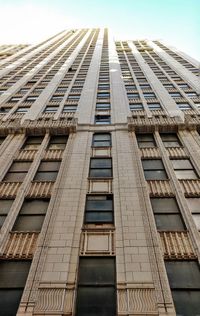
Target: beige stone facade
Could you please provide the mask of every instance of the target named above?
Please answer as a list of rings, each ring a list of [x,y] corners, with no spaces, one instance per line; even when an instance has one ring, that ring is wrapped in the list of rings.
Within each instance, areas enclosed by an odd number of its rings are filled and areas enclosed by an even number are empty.
[[[84,29],[65,31],[39,45],[31,46],[14,56],[6,58],[0,65],[1,85],[0,108],[0,216],[2,225],[0,232],[0,269],[9,275],[0,285],[0,293],[5,301],[10,299],[11,290],[20,288],[21,298],[12,296],[10,310],[4,302],[1,307],[9,311],[9,315],[28,316],[51,315],[80,316],[85,315],[78,306],[81,302],[79,290],[83,285],[80,280],[80,263],[82,259],[113,259],[115,263],[115,284],[105,286],[114,288],[115,300],[102,315],[97,306],[96,315],[142,316],[174,316],[181,311],[184,300],[179,298],[179,292],[172,283],[165,265],[190,263],[198,266],[200,257],[200,133],[200,79],[195,62],[182,53],[178,54],[160,42],[142,41],[114,42],[109,36],[107,30]],[[86,220],[86,199],[113,199],[112,220]],[[159,227],[162,214],[157,214],[152,205],[156,199],[162,202],[175,199],[181,220],[183,224]],[[23,284],[10,285],[9,264],[29,263],[30,267]],[[23,209],[25,203],[34,203],[49,202],[45,214]],[[193,288],[181,287],[182,292],[193,296],[191,309],[196,306],[196,295],[200,295],[200,285]],[[94,145],[94,135],[110,135],[110,144]],[[111,167],[104,167],[111,176],[98,176],[102,167],[91,167],[100,162],[111,163]],[[12,200],[9,213],[5,215],[1,204]],[[147,167],[143,167],[150,162],[162,162],[162,167]],[[35,223],[43,217],[43,222],[40,229],[34,229]],[[97,176],[92,175],[91,168],[98,172]],[[195,210],[190,206],[194,204],[199,206]],[[186,167],[175,166],[184,162]],[[196,316],[189,313],[186,307],[186,315]],[[172,220],[167,217],[167,224]],[[165,171],[165,177],[160,177]]]

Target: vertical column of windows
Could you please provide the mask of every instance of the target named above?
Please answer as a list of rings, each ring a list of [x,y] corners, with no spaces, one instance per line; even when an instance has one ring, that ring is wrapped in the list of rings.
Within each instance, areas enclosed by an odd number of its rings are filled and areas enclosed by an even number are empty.
[[[114,220],[113,203],[113,194],[107,194],[100,189],[98,192],[87,194],[86,198],[85,211],[83,230],[89,241],[87,244],[85,253],[80,258],[79,264],[77,297],[76,308],[76,316],[91,315],[105,315],[112,316],[116,315],[116,301],[115,268],[115,257],[113,256],[114,250],[110,251],[105,245],[103,240],[109,237],[113,227]],[[111,150],[111,135],[108,133],[93,133],[92,150],[93,156],[90,160],[90,164],[89,177],[90,181],[101,180],[99,179],[106,181],[112,177],[112,159],[109,154]]]

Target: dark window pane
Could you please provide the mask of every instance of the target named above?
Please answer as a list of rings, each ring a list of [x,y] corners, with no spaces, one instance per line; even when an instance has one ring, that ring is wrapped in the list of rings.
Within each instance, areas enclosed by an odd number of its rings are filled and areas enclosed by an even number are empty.
[[[142,160],[142,163],[144,170],[160,170],[164,169],[164,167],[162,161],[158,159],[157,160],[153,159],[151,160]]]
[[[78,288],[77,297],[77,307],[76,316],[115,316],[116,314],[116,297],[115,288],[113,287],[80,287]]]
[[[175,306],[177,316],[195,316],[200,315],[200,291],[196,290],[197,291],[184,290],[186,291],[181,290],[181,291],[175,290],[177,291],[172,291],[172,294]]]
[[[153,171],[149,170],[151,171],[144,171],[145,179],[148,180],[163,180],[167,179],[167,176],[165,171],[163,170],[151,170]]]
[[[150,141],[154,142],[154,138],[152,134],[138,134],[136,135],[138,142],[145,141]]]
[[[110,169],[91,169],[90,172],[90,177],[98,177],[96,178],[101,177],[103,178],[108,177],[112,177],[112,170]]]
[[[9,200],[5,199],[6,200],[1,199],[0,202],[0,214],[8,214],[9,211],[11,207],[14,200],[8,199]]]
[[[0,289],[0,316],[16,316],[17,310],[19,306],[21,298],[23,291],[23,289]]]
[[[179,213],[179,210],[178,205],[175,199],[176,198],[151,198],[151,202],[154,213]]]
[[[3,180],[3,181],[10,182],[23,182],[24,179],[27,173],[25,172],[15,172],[17,173],[8,172],[5,176]]]
[[[199,289],[200,283],[200,272],[197,261],[166,261],[165,263],[168,276],[170,285],[171,288],[175,288],[179,289],[183,288],[194,289]]]
[[[22,171],[20,172],[28,171],[29,167],[30,169],[31,162],[13,162],[12,166],[10,167],[9,172],[15,172],[13,171],[17,172],[20,171],[18,172]]]
[[[168,133],[170,134],[166,133],[167,134],[161,133],[160,136],[163,142],[164,141],[178,141],[179,140],[176,134],[173,134],[171,133],[172,134]]]
[[[6,218],[6,215],[0,215],[0,228],[1,228]]]
[[[10,261],[2,260],[4,261],[0,261],[0,288],[15,288],[24,287],[31,263],[30,261]]]
[[[42,136],[31,136],[29,137],[28,137],[25,143],[25,145],[30,144],[41,144],[43,140],[44,137]]]
[[[113,201],[111,200],[87,200],[86,205],[86,210],[89,211],[112,211],[113,209]]]
[[[41,162],[39,166],[38,171],[55,171],[59,170],[60,165],[60,161],[45,161]]]
[[[191,169],[192,171],[193,167],[189,160],[187,159],[171,159],[172,164],[174,169],[178,170],[179,169]]]
[[[155,214],[155,218],[156,224],[158,230],[169,231],[181,231],[185,230],[185,227],[182,220],[181,216],[178,214]]]
[[[93,168],[111,168],[112,166],[111,159],[109,158],[104,158],[106,159],[100,158],[91,158],[91,163],[90,167]]]
[[[47,200],[40,200],[34,199],[36,200],[25,200],[20,211],[20,215],[24,214],[28,215],[33,214],[46,214],[47,209],[49,204],[49,201]]]
[[[112,258],[104,258],[100,257],[96,258],[95,257],[91,258],[80,258],[79,271],[79,284],[84,285],[103,285],[105,284],[114,285],[115,281],[115,260]]]
[[[35,181],[55,181],[57,177],[57,173],[59,172],[56,171],[54,172],[37,172],[35,177],[34,180]]]
[[[180,143],[176,141],[166,141],[168,142],[164,142],[164,146],[167,148],[168,147],[180,147]]]
[[[50,139],[50,144],[66,144],[67,140],[68,140],[68,136],[52,136]]]
[[[85,217],[85,222],[88,223],[113,223],[113,212],[101,211],[97,211],[99,212],[86,212]]]
[[[13,230],[14,231],[41,231],[41,228],[44,220],[44,216],[40,215],[27,216],[25,215],[19,215],[14,225]]]

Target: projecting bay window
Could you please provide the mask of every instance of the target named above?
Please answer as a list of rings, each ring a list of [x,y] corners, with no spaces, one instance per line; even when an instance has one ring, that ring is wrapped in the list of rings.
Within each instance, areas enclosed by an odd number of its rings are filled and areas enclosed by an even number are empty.
[[[34,178],[34,181],[56,181],[57,176],[60,166],[61,161],[42,161],[40,164],[38,169]]]
[[[172,164],[177,178],[180,180],[188,179],[193,180],[191,179],[196,179],[198,178],[196,173],[189,159],[171,159]]]
[[[115,259],[111,257],[89,257],[85,258],[81,257],[79,263],[78,286],[77,294],[76,311],[76,316],[103,316],[116,316],[116,299],[115,276]]]
[[[113,206],[113,195],[87,195],[86,201],[85,212],[85,224],[98,223],[113,223],[114,219]]]
[[[145,159],[141,161],[143,162],[142,163],[145,177],[146,180],[164,180],[168,179],[164,166],[161,159]]]
[[[89,177],[92,178],[111,178],[112,176],[112,159],[110,158],[91,158],[90,162],[90,166]]]
[[[29,271],[31,263],[30,261],[22,261],[0,260],[0,315],[5,315],[14,316],[17,314],[17,310],[20,303],[21,298],[26,281]]]
[[[24,179],[30,167],[32,162],[28,161],[14,161],[11,166],[7,173],[6,174],[3,180],[3,181],[8,182],[23,182]]]
[[[200,272],[198,262],[194,261],[180,261],[165,261],[165,264],[169,281],[170,286],[172,291],[172,294],[177,315],[191,316],[195,316],[200,315]]]

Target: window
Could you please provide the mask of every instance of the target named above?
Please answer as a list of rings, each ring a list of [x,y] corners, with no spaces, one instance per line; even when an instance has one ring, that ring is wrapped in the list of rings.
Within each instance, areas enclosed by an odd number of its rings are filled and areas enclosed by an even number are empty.
[[[0,309],[1,315],[15,316],[18,308],[26,281],[29,272],[31,261],[22,261],[0,260],[0,298],[1,296],[0,303]]]
[[[146,99],[151,98],[156,98],[155,94],[153,93],[143,93],[143,95]]]
[[[48,147],[48,149],[53,150],[63,150],[65,149],[68,138],[68,136],[51,136]]]
[[[58,109],[58,106],[47,106],[44,111],[46,113],[56,113]]]
[[[13,231],[41,231],[42,225],[45,217],[49,202],[48,200],[42,200],[36,199],[34,200],[25,200],[18,216],[13,227]]]
[[[103,178],[112,177],[112,162],[111,158],[91,158],[90,163],[90,168],[89,177],[99,178]]]
[[[138,134],[136,135],[137,139],[139,148],[149,148],[156,147],[156,145],[153,134]]]
[[[97,98],[100,99],[104,99],[105,98],[106,99],[110,98],[110,93],[106,93],[100,92],[102,93],[97,93]]]
[[[195,316],[200,314],[200,273],[197,261],[166,261],[165,264],[169,281],[176,310],[177,315],[191,316]]]
[[[162,140],[164,145],[166,148],[171,147],[181,147],[181,145],[179,139],[176,134],[172,133],[161,133],[160,136]]]
[[[25,101],[26,102],[34,102],[37,98],[37,96],[30,96],[26,98]]]
[[[129,99],[139,98],[139,94],[137,93],[127,93],[128,100]]]
[[[194,97],[197,97],[197,94],[194,92],[185,92],[187,96],[188,97],[192,97],[190,98]]]
[[[179,103],[177,104],[179,108],[180,109],[184,110],[191,109],[191,106],[187,103]]]
[[[15,112],[16,113],[27,113],[29,109],[30,108],[24,107],[18,107]]]
[[[29,169],[32,162],[22,161],[14,161],[4,178],[3,181],[10,182],[23,182],[24,179]]]
[[[1,199],[0,202],[0,228],[1,228],[5,220],[7,215],[10,210],[11,207],[14,200],[8,199]]]
[[[104,125],[109,124],[111,123],[111,119],[110,115],[96,115],[95,118],[95,124],[100,125]]]
[[[61,102],[63,98],[63,96],[58,95],[56,96],[52,96],[52,99],[51,97],[50,102],[53,101]]]
[[[29,136],[26,141],[22,148],[24,150],[38,150],[43,140],[43,136]]]
[[[65,105],[63,109],[63,113],[71,112],[75,112],[77,110],[77,106],[75,105]]]
[[[93,137],[92,146],[95,147],[110,147],[111,145],[111,134],[109,133],[95,133],[94,135],[93,133]]]
[[[5,137],[1,137],[0,135],[0,146],[2,144],[5,139]]]
[[[149,103],[147,104],[150,111],[151,110],[160,110],[161,109],[161,105],[158,103]]]
[[[42,161],[40,164],[34,179],[34,181],[55,181],[57,177],[57,174],[59,170],[60,165],[60,161]]]
[[[163,180],[167,179],[167,175],[164,168],[162,161],[163,160],[156,159],[153,159],[149,160],[142,160],[142,162],[145,178],[147,180]]]
[[[171,159],[172,164],[174,169],[174,171],[178,179],[197,179],[197,175],[189,159]]]
[[[87,258],[80,258],[79,267],[79,275],[77,297],[76,312],[76,316],[95,316],[116,316],[116,302],[115,279],[115,259],[106,257],[89,257]]]
[[[175,199],[176,198],[151,198],[152,209],[153,209],[156,225],[158,230],[163,231],[183,231],[185,230],[185,226],[183,222],[182,217],[180,213],[179,208]]]
[[[188,206],[188,207],[190,210],[192,214],[192,216],[196,225],[198,230],[200,230],[200,198],[188,198],[186,199]]]
[[[85,223],[113,223],[113,196],[111,195],[87,195],[86,201],[85,214]]]
[[[131,104],[130,102],[129,106],[130,110],[143,110],[144,109],[142,104],[141,103],[135,104]]]
[[[182,97],[182,95],[180,93],[176,92],[169,92],[170,96],[173,97]]]
[[[110,103],[96,103],[96,109],[101,110],[110,110],[110,106],[111,108]]]

